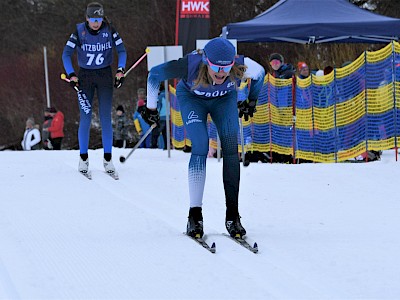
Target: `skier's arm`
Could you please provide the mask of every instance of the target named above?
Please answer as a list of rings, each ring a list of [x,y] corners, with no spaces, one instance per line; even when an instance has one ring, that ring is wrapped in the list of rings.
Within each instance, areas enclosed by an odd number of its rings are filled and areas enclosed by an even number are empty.
[[[150,109],[156,109],[160,84],[162,81],[174,78],[183,78],[187,76],[187,68],[188,60],[186,56],[178,60],[173,60],[156,66],[151,69],[148,75],[147,86],[147,107]],[[166,90],[169,88],[165,86]]]
[[[74,70],[72,63],[72,56],[74,53],[78,44],[78,34],[77,29],[69,38],[64,48],[62,56],[62,60],[63,62],[64,68],[68,76],[72,73],[75,73]]]
[[[250,88],[248,99],[251,100],[257,100],[262,87],[264,82],[265,72],[264,68],[259,64],[253,60],[245,56],[244,60],[244,64],[248,67],[244,76],[251,79],[251,83]]]
[[[122,68],[125,69],[127,57],[126,48],[125,50],[124,44],[121,37],[119,35],[117,31],[112,26],[112,34],[113,42],[117,51],[118,57],[118,68]]]

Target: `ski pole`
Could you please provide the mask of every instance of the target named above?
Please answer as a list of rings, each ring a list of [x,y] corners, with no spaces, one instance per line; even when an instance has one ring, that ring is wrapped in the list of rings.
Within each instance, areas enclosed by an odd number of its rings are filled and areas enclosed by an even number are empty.
[[[89,114],[91,110],[91,105],[89,100],[88,99],[86,94],[76,86],[74,86],[74,88],[76,91],[78,96],[78,100],[80,107],[80,108],[85,114]],[[61,74],[61,79],[69,83],[70,81],[65,74]]]
[[[126,71],[124,76],[126,77],[129,73],[131,71],[145,58],[150,51],[150,49],[148,48],[146,48],[145,52],[131,67]]]
[[[243,127],[242,120],[243,119],[239,118],[240,136],[241,141],[242,155],[242,162],[244,167],[245,167],[249,166],[250,162],[250,161],[245,159],[246,156],[244,144],[244,138]]]
[[[140,139],[133,148],[128,154],[126,157],[125,157],[121,155],[119,160],[120,160],[121,163],[124,163],[132,154],[142,143],[152,131],[156,126],[157,128],[157,124],[153,123],[151,126]]]

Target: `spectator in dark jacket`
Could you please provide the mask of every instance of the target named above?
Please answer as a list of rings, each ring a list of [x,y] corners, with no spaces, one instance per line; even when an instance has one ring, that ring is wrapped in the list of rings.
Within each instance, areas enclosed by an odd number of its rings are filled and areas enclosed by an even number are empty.
[[[125,114],[124,107],[120,104],[116,109],[116,115],[114,133],[115,146],[119,148],[123,148],[126,140],[127,138],[127,120]]]
[[[49,110],[52,108],[46,108],[44,114],[44,121],[42,125],[42,137],[43,149],[47,150],[51,150],[54,148],[53,147],[50,140],[50,133],[47,129],[51,126],[51,123],[53,119],[53,117]]]
[[[274,53],[270,55],[269,60],[271,67],[273,71],[272,75],[276,78],[283,79],[287,79],[292,78],[292,77],[295,73],[295,68],[290,64],[286,64],[284,63],[284,59],[282,55],[278,53]]]

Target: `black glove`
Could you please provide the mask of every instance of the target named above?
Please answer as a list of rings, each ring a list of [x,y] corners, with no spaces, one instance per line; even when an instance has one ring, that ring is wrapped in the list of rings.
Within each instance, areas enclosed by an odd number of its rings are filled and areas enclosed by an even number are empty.
[[[158,127],[160,119],[160,118],[158,110],[156,109],[153,110],[146,107],[141,113],[142,118],[150,125],[156,124]]]
[[[124,81],[125,77],[125,72],[124,68],[118,68],[117,72],[115,76],[114,83],[114,87],[118,89],[119,88],[121,87]]]
[[[70,73],[68,76],[69,82],[71,87],[75,90],[79,89],[79,80],[76,74],[74,73]]]
[[[239,103],[238,102],[239,116],[240,119],[243,115],[244,116],[245,121],[248,121],[249,117],[253,117],[253,115],[256,111],[256,107],[257,101],[255,100],[250,100],[248,99]]]

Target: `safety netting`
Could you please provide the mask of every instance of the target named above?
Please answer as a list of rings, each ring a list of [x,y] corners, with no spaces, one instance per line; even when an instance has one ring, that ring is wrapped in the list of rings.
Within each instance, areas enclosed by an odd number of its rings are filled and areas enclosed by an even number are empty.
[[[245,151],[256,151],[287,155],[297,159],[318,162],[341,162],[355,157],[371,150],[377,151],[397,148],[397,138],[399,134],[400,116],[400,43],[392,42],[382,49],[372,52],[366,51],[357,59],[343,68],[336,68],[329,74],[322,76],[312,75],[305,79],[296,78],[284,80],[275,78],[267,73],[258,101],[256,114],[248,122],[242,119]],[[172,143],[178,149],[190,144],[190,138],[186,135],[174,90],[170,87],[171,101]],[[210,147],[217,148],[218,142],[217,130],[209,117],[208,127],[210,140]],[[245,100],[248,94],[248,82],[243,82],[238,91],[238,101]],[[241,152],[241,138],[238,132],[238,148]]]

